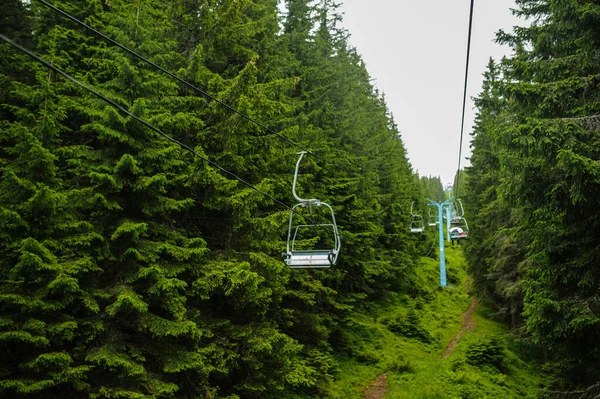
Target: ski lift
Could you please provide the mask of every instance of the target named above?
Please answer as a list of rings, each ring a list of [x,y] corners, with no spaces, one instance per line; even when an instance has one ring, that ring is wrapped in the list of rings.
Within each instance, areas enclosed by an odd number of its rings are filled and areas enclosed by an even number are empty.
[[[461,219],[461,224],[457,226],[450,227],[449,231],[450,233],[450,238],[453,240],[459,240],[468,239],[469,229],[468,230],[468,225],[466,219],[462,218]]]
[[[460,199],[457,199],[457,204],[460,205],[460,209],[456,204],[453,206],[453,214],[450,220],[450,226],[449,230],[451,239],[455,240],[468,239],[469,230],[467,221],[464,217],[464,209],[462,203]]]
[[[296,154],[300,156],[296,164],[295,173],[293,183],[292,192],[295,198],[299,203],[293,206],[290,212],[286,250],[282,255],[284,262],[291,268],[328,268],[336,263],[339,253],[341,244],[337,226],[333,210],[330,205],[317,199],[303,199],[298,196],[296,192],[296,187],[300,162],[306,152],[303,151]],[[296,249],[296,241],[300,241],[299,234],[300,231],[320,232],[327,231],[333,236],[333,248],[321,249]],[[317,209],[321,207],[326,208],[330,214],[331,223],[318,223],[314,220]],[[299,209],[307,209],[310,219],[313,223],[307,223],[294,225],[294,215],[299,213]],[[314,234],[312,238],[319,238],[319,234]]]
[[[450,221],[450,225],[453,226],[460,226],[463,218],[458,216],[453,216],[455,217],[451,217]]]
[[[424,230],[424,221],[422,217],[418,214],[413,214],[413,207],[414,203],[415,202],[411,203],[411,212],[410,210],[411,215],[410,232],[413,233],[422,233]]]
[[[438,216],[439,218],[437,211],[432,212],[432,208],[429,208],[428,211],[428,226],[433,227],[437,226],[438,222]]]
[[[460,211],[459,213],[459,208],[455,203],[454,208],[456,208],[455,213],[456,211],[456,216],[462,218],[464,215],[464,208],[460,199],[457,199],[458,206],[459,204],[460,206]]]
[[[460,226],[461,222],[462,214],[459,214],[459,211],[458,204],[460,204],[462,208],[462,203],[458,202],[460,203],[454,202],[453,201],[450,205],[450,209],[448,218],[447,223],[449,223],[449,226],[458,227]]]

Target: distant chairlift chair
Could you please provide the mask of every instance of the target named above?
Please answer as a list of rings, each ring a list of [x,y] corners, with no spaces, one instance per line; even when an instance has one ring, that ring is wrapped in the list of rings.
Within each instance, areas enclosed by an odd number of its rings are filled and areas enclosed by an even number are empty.
[[[455,206],[456,210],[451,217],[450,222],[450,235],[451,239],[456,240],[468,239],[469,230],[467,221],[464,217],[464,209],[462,203],[460,199],[457,199],[458,203],[461,207]]]
[[[317,199],[303,199],[298,196],[296,192],[296,187],[300,163],[303,157],[306,152],[298,152],[300,156],[296,164],[295,173],[293,183],[292,192],[295,198],[299,203],[293,206],[290,213],[286,250],[282,255],[284,261],[289,267],[294,269],[301,268],[328,268],[336,263],[340,250],[341,242],[333,210],[330,205]],[[334,247],[329,249],[295,250],[295,242],[300,229],[324,230],[322,229],[332,230]],[[307,224],[293,225],[295,211],[299,207],[304,208],[308,208],[310,216],[313,217],[313,207],[319,207],[323,206],[328,209],[331,217],[331,223],[316,223],[313,219],[313,224]]]
[[[428,218],[428,226],[433,227],[437,226],[438,222],[438,216],[439,218],[437,211],[432,212],[432,208],[429,208],[428,213],[429,211]]]
[[[415,202],[411,203],[411,209],[410,214],[411,212],[410,232],[413,233],[423,233],[425,228],[423,217],[418,214],[414,214],[413,211],[413,207],[414,203]]]
[[[468,239],[469,232],[468,227],[466,220],[466,219],[462,218],[460,226],[454,226],[449,229],[451,239],[454,240],[459,240]]]

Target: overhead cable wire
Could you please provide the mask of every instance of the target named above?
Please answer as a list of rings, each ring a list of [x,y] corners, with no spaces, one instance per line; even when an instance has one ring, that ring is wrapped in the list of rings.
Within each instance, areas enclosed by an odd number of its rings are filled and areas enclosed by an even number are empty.
[[[426,257],[428,257],[431,253],[436,244],[437,244],[435,239],[434,239],[431,247],[425,256]]]
[[[597,115],[592,115],[580,117],[566,118],[561,118],[562,120],[571,121],[578,124],[586,130],[590,132],[599,131],[600,129],[600,114],[595,114]]]
[[[182,148],[188,151],[198,158],[202,159],[217,169],[239,181],[253,190],[258,192],[272,200],[276,203],[288,209],[292,209],[288,205],[278,200],[269,194],[261,190],[237,175],[197,152],[189,146],[168,135],[153,125],[141,118],[133,114],[115,102],[66,73],[25,48],[14,42],[0,33],[0,38],[6,42],[65,78],[73,83],[86,90],[107,103],[120,112],[136,120],[145,126],[172,142],[178,145]]]
[[[458,165],[454,193],[455,191],[455,198],[458,199],[461,164],[463,141],[465,115],[467,94],[468,78],[469,67],[470,51],[472,31],[473,20],[474,0],[471,0],[470,5],[469,25],[468,34],[466,60],[465,72],[464,85],[463,100],[462,109],[461,126],[460,135],[459,150]]]
[[[268,133],[276,136],[299,149],[329,164],[331,163],[324,158],[314,153],[307,148],[297,143],[272,129],[248,115],[242,112],[191,83],[170,72],[164,68],[144,57],[133,50],[125,46],[90,26],[79,20],[65,11],[43,0],[36,0],[44,5],[72,21],[96,34],[105,40],[127,52],[135,57],[152,66],[182,84],[224,107],[243,118],[259,127],[264,131]]]

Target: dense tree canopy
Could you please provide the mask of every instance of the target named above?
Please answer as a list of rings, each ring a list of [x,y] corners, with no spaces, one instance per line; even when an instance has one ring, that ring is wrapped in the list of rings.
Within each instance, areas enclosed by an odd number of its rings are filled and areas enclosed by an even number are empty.
[[[327,0],[173,0],[52,0],[52,4],[182,79],[186,85],[38,1],[5,0],[0,5],[0,33],[107,98],[112,105],[1,40],[0,46],[0,396],[30,398],[281,398],[326,397],[337,366],[333,355],[347,347],[351,311],[394,290],[415,302],[406,329],[420,330],[418,311],[432,294],[417,274],[418,256],[435,256],[436,231],[410,235],[411,211],[428,219],[427,198],[441,202],[449,196],[438,177],[420,177],[412,172],[397,124],[339,22],[338,3]],[[477,292],[521,335],[524,348],[533,349],[558,373],[557,389],[589,386],[600,379],[600,246],[600,212],[596,206],[600,183],[600,74],[600,3],[582,0],[517,0],[517,13],[531,23],[497,37],[513,49],[513,56],[489,62],[477,108],[471,164],[453,182],[465,205],[471,235],[465,249]],[[343,249],[336,265],[326,270],[290,270],[280,259],[285,247],[294,167],[298,150],[312,151],[303,160],[298,181],[299,196],[321,199],[334,207]],[[331,236],[318,235],[300,245],[331,245]],[[194,150],[198,157],[160,132]]]
[[[288,209],[217,169],[4,43],[0,44],[0,168],[2,175],[0,186],[0,395],[12,397],[133,398],[283,397],[291,392],[325,396],[334,365],[332,352],[339,339],[347,311],[362,300],[402,286],[425,244],[408,233],[410,203],[417,200],[422,208],[422,188],[415,180],[397,127],[380,94],[374,88],[360,56],[348,44],[333,1],[287,0],[283,17],[274,0],[199,1],[119,0],[56,0],[51,3],[210,94],[216,102],[166,76],[153,67],[35,1],[26,4],[17,0],[0,4],[0,31],[119,105],[278,200],[291,205],[291,179],[298,149],[272,131],[318,154],[302,164],[299,191],[333,204],[342,236],[342,254],[337,265],[326,271],[289,271],[280,258],[286,236]],[[261,123],[262,127],[221,105],[225,103]]]
[[[468,174],[468,203],[473,234],[481,238],[468,249],[471,271],[480,290],[517,326],[523,326],[529,340],[538,345],[555,364],[568,385],[583,385],[596,382],[600,376],[599,359],[600,288],[599,213],[597,202],[600,179],[598,124],[600,109],[599,61],[600,41],[600,3],[592,1],[519,0],[517,14],[529,20],[530,26],[518,28],[512,33],[499,32],[498,40],[512,47],[514,54],[498,63],[490,61],[483,90],[477,101],[479,112],[474,132],[472,165]]]

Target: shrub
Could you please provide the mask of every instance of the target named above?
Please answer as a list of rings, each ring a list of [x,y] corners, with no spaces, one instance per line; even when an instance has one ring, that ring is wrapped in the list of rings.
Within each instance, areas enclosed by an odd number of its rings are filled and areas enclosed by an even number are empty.
[[[357,360],[362,363],[367,364],[375,364],[379,362],[380,356],[378,353],[372,350],[364,350],[357,353]]]
[[[399,315],[389,319],[383,320],[381,321],[386,325],[389,330],[399,335],[419,340],[425,343],[430,343],[432,340],[431,334],[421,325],[421,321],[417,313],[414,309],[410,309],[405,316]]]
[[[388,364],[387,368],[389,371],[401,373],[412,373],[415,371],[411,361],[403,357],[399,357],[399,358],[394,359]]]
[[[492,338],[481,339],[476,343],[472,344],[467,351],[466,355],[467,363],[478,366],[490,365],[499,368],[501,367],[504,360],[504,349],[500,342],[497,338],[492,337]]]

